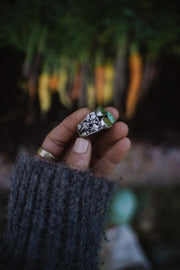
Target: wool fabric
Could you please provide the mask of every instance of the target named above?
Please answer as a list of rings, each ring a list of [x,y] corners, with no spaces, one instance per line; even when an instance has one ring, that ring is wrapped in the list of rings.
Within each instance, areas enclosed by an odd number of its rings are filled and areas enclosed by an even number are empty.
[[[8,210],[8,220],[7,231],[1,253],[1,269],[18,270],[22,269],[27,270],[53,270],[57,269],[70,270],[97,270],[99,265],[98,254],[100,249],[106,212],[110,201],[111,195],[116,186],[109,181],[103,178],[98,178],[88,172],[82,172],[71,169],[66,166],[53,163],[25,154],[18,159],[11,181],[11,189]]]

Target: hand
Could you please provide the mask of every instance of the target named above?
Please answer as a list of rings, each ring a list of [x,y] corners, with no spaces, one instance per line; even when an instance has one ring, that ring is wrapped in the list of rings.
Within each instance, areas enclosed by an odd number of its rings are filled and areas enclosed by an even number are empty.
[[[97,176],[104,177],[108,178],[108,177],[112,171],[116,166],[125,156],[129,150],[130,146],[130,140],[126,137],[128,133],[128,128],[126,124],[122,122],[116,122],[112,128],[91,136],[87,139],[83,138],[78,138],[77,133],[77,126],[86,116],[91,110],[84,108],[75,112],[66,118],[48,134],[43,143],[42,148],[48,151],[54,155],[58,157],[60,162],[65,164],[74,169],[83,171],[90,168],[93,173]],[[104,108],[111,113],[115,118],[117,120],[119,116],[118,112],[115,108],[111,107]]]

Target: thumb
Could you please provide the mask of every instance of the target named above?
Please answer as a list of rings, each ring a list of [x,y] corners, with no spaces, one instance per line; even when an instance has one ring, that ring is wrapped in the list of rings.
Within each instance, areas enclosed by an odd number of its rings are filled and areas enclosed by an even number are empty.
[[[90,141],[86,139],[82,138],[77,138],[69,155],[66,161],[66,164],[70,167],[81,171],[85,171],[88,167],[90,163],[91,158],[92,148]]]

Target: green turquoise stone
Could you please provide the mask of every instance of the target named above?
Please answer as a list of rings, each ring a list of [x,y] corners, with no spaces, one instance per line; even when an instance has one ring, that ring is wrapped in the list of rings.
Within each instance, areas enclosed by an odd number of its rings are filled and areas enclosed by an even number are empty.
[[[110,123],[115,123],[115,119],[111,113],[109,112],[107,112],[107,115],[108,119],[112,122]]]
[[[100,106],[96,109],[96,113],[98,117],[106,116],[107,112],[105,110],[102,106]]]
[[[100,112],[104,115],[106,114],[106,113],[105,109],[101,106],[98,107],[98,108]]]
[[[112,127],[112,122],[107,118],[103,117],[103,119],[102,120],[105,127],[108,128]]]

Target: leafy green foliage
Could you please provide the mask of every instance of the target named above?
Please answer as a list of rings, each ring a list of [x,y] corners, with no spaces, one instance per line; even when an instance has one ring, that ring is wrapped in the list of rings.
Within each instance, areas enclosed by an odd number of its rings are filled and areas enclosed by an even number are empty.
[[[28,62],[38,53],[43,53],[48,59],[53,59],[61,55],[82,60],[88,58],[96,50],[101,49],[106,53],[112,54],[116,53],[117,49],[127,45],[127,43],[135,42],[146,49],[147,53],[152,57],[156,57],[161,50],[167,47],[179,53],[178,45],[180,33],[179,12],[179,1],[175,0],[155,0],[151,1],[147,0],[142,1],[140,0],[135,1],[129,0],[93,0],[89,1],[79,0],[52,0],[36,0],[38,1],[22,0],[8,0],[1,3],[0,14],[0,36],[1,46],[11,46],[26,53],[26,58]]]

